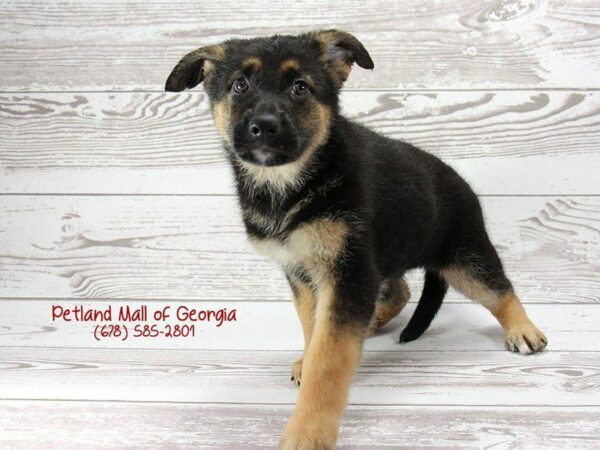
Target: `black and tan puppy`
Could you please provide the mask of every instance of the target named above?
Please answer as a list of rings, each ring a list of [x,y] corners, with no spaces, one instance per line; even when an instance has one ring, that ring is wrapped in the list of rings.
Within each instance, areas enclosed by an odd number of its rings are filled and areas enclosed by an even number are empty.
[[[401,342],[415,339],[428,327],[444,296],[449,284],[489,309],[505,330],[508,349],[522,353],[540,352],[546,345],[546,338],[528,318],[487,235],[478,199],[467,184],[455,171],[435,157],[403,142],[386,138],[339,115],[338,93],[353,64],[372,70],[373,60],[360,42],[348,33],[331,30],[299,35],[228,41],[218,45],[200,48],[186,55],[174,68],[166,83],[167,91],[183,91],[204,81],[218,130],[234,172],[240,206],[249,239],[259,251],[278,261],[287,276],[304,331],[305,349],[303,358],[293,364],[293,377],[300,385],[298,401],[279,447],[287,449],[333,448],[336,440],[339,420],[346,404],[350,383],[360,358],[364,338],[400,312],[410,296],[402,275],[411,268],[422,267],[426,270],[424,289],[415,314],[401,336]]]

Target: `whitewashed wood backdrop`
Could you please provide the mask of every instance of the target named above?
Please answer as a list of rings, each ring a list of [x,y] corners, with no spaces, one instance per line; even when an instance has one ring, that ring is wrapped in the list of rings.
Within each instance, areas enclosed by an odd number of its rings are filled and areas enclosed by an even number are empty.
[[[551,340],[546,353],[526,358],[503,351],[501,330],[486,311],[453,292],[429,331],[419,341],[400,347],[395,341],[414,306],[368,343],[342,425],[341,448],[600,448],[600,224],[600,4],[597,0],[379,1],[97,1],[81,2],[4,1],[0,5],[0,446],[4,448],[247,448],[275,445],[297,394],[289,379],[290,362],[301,352],[301,333],[284,279],[273,265],[251,252],[245,242],[227,170],[202,90],[166,95],[162,86],[172,66],[188,50],[225,39],[335,27],[355,33],[372,53],[375,71],[354,70],[342,97],[346,114],[388,135],[408,140],[443,158],[462,172],[480,194],[492,237],[530,313]],[[201,326],[200,337],[185,340],[93,341],[88,325],[51,323],[51,304],[104,306],[140,303],[238,309],[238,322],[218,328]],[[420,273],[412,276],[413,298],[418,298]]]

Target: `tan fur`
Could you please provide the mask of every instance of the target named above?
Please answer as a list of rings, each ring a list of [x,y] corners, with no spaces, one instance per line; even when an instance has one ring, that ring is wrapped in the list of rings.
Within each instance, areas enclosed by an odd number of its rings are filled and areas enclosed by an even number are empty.
[[[509,349],[525,354],[540,351],[547,346],[547,340],[544,334],[529,319],[520,301],[514,292],[499,293],[487,287],[464,271],[459,269],[447,269],[440,272],[449,284],[467,296],[477,301],[490,310],[504,329],[506,336],[506,342]]]
[[[229,98],[224,100],[220,101],[213,104],[212,109],[216,127],[222,137],[228,145],[231,145],[232,138],[231,135],[231,111]]]
[[[328,116],[322,112],[323,105],[313,100],[298,116],[300,128],[305,132],[311,132],[315,135],[320,136],[326,136],[327,131],[322,128],[327,127],[331,124]],[[308,148],[317,147],[313,144],[309,143]]]
[[[202,69],[205,78],[205,82],[208,82],[211,78],[214,71],[215,67],[214,63],[210,60],[205,60],[203,64]]]
[[[260,58],[256,57],[249,57],[244,60],[243,65],[244,68],[250,67],[254,67],[253,68],[254,71],[258,71],[262,70],[263,64]]]
[[[282,73],[284,73],[291,70],[298,71],[300,67],[298,60],[294,58],[290,58],[285,60],[281,63],[279,70]]]
[[[285,165],[264,167],[239,160],[241,169],[252,178],[257,185],[266,185],[275,192],[284,193],[288,187],[299,184],[302,179],[302,174],[316,149],[326,141],[331,123],[331,111],[328,106],[315,101],[301,121],[304,128],[312,132],[312,136],[302,154],[297,160]],[[228,145],[232,145],[231,125],[232,121],[230,99],[226,98],[214,104],[212,108],[216,126],[221,136]],[[244,62],[244,66],[254,66],[255,70],[260,70],[263,61],[255,57],[249,57]],[[241,72],[236,72],[231,76],[230,83],[240,76]]]
[[[219,45],[213,45],[199,48],[187,54],[184,58],[184,60],[193,60],[204,59],[202,60],[210,59],[219,61],[224,59],[226,54],[226,50],[223,46]]]
[[[244,69],[252,68],[252,71],[255,72],[262,70],[263,64],[261,60],[257,57],[247,57],[242,64],[242,68],[231,73],[227,81],[227,84],[230,85],[237,79],[244,76]]]
[[[468,297],[477,301],[487,308],[491,310],[498,304],[498,294],[487,287],[479,281],[474,279],[470,274],[463,270],[458,268],[452,268],[450,269],[445,269],[440,271],[440,275],[454,288]]]
[[[305,80],[311,89],[315,89],[316,88],[316,84],[313,78],[308,74],[303,74],[302,78]]]
[[[280,221],[274,221],[267,215],[255,210],[245,209],[243,212],[244,218],[254,224],[260,227],[269,233],[273,234],[281,231],[285,229],[293,219],[297,213],[301,210],[305,203],[302,199],[297,204],[292,207]]]
[[[255,209],[245,208],[242,212],[244,219],[256,225],[265,230],[269,234],[276,234],[286,229],[290,223],[302,209],[305,205],[310,203],[313,199],[326,194],[331,189],[339,185],[340,179],[334,178],[311,190],[304,198],[300,200],[292,207],[288,211],[282,219],[275,222],[269,215]]]
[[[328,136],[331,123],[331,111],[329,106],[316,102],[310,107],[310,123],[309,127],[312,128],[312,135],[301,159],[308,160],[315,150],[325,142]],[[307,124],[305,121],[305,127]]]
[[[321,219],[309,223],[300,227],[300,232],[298,236],[293,233],[294,239],[299,241],[295,244],[300,246],[305,245],[312,247],[313,255],[318,261],[317,263],[328,265],[334,261],[338,256],[344,244],[349,233],[348,225],[342,220]]]
[[[301,175],[306,163],[310,156],[306,153],[295,161],[284,165],[264,167],[253,164],[240,160],[242,170],[252,178],[253,182],[259,185],[266,185],[275,192],[282,193],[290,186],[297,185],[301,179]]]
[[[282,241],[276,238],[260,239],[249,237],[250,241],[259,252],[279,263],[282,267],[290,269],[301,267],[309,271],[312,278],[318,283],[327,274],[336,258],[340,255],[349,232],[349,228],[344,220],[320,219],[303,225],[293,231]]]
[[[280,449],[333,449],[336,441],[339,421],[345,407],[352,378],[360,360],[364,331],[350,328],[337,328],[331,316],[331,306],[335,298],[335,286],[330,282],[323,282],[318,292],[318,299],[314,329],[308,350],[305,354],[302,371],[302,380],[296,406],[280,443]]]
[[[191,65],[196,63],[202,60],[201,74],[197,74],[206,81],[210,81],[211,75],[214,71],[214,61],[221,61],[225,56],[225,48],[219,45],[199,48],[185,55],[174,68],[167,81],[166,89],[170,91],[180,91],[188,87],[186,81]]]
[[[410,297],[410,291],[406,282],[403,278],[398,280],[393,280],[384,286],[386,290],[376,303],[376,308],[368,329],[367,335],[373,334],[377,329],[381,328],[400,313],[407,303]]]
[[[210,46],[211,52],[217,60],[222,60],[225,58],[226,54],[226,48],[220,45],[216,45],[211,47]]]
[[[499,322],[505,331],[507,344],[511,350],[526,353],[536,352],[542,350],[547,344],[547,339],[543,333],[536,327],[528,317],[523,306],[518,298],[512,291],[499,298],[498,303],[492,312]]]
[[[311,287],[304,283],[296,283],[294,286],[294,304],[302,326],[304,338],[304,353],[308,350],[314,326],[314,316],[316,304],[316,299]],[[292,364],[292,380],[299,386],[301,382],[303,358],[301,357]]]
[[[311,109],[311,123],[314,124],[312,136],[305,150],[298,160],[290,163],[278,166],[265,167],[252,164],[244,161],[240,161],[242,169],[258,184],[265,184],[275,191],[280,192],[285,192],[288,187],[296,185],[302,180],[301,175],[316,149],[327,140],[329,128],[331,123],[331,111],[328,106],[318,103]],[[305,124],[309,121],[306,119]]]
[[[330,63],[328,68],[329,72],[337,87],[341,87],[343,83],[347,80],[351,71],[351,64],[345,61],[341,60],[335,60]]]
[[[320,51],[321,55],[325,54],[336,42],[339,38],[339,32],[335,31],[322,31],[315,33],[315,36],[319,42],[320,46]]]
[[[507,330],[516,327],[521,327],[529,321],[522,305],[514,293],[511,292],[499,298],[498,305],[491,311],[495,316],[504,329]]]
[[[202,68],[203,74],[208,81],[214,70],[215,66],[213,60],[219,61],[224,59],[226,51],[224,47],[218,45],[214,45],[216,46],[209,47],[204,50],[212,59],[205,59]]]
[[[213,61],[219,61],[225,58],[225,48],[219,45],[214,46],[206,47],[196,50],[197,53],[204,56],[204,61],[202,65],[202,71],[205,78],[205,82],[210,79],[214,71],[215,65]]]
[[[351,71],[352,66],[351,62],[342,59],[327,60],[328,66],[328,70],[337,88],[339,88],[348,77]],[[327,31],[325,32],[320,32],[315,35],[320,45],[320,52],[323,57],[326,57],[329,52],[339,39],[339,32],[335,31]]]
[[[345,221],[328,219],[320,219],[298,227],[282,241],[276,238],[264,239],[248,238],[258,251],[274,260],[290,272],[297,268],[301,268],[309,273],[313,282],[313,287],[299,282],[294,283],[295,290],[294,301],[304,332],[305,349],[303,357],[294,362],[292,366],[292,380],[300,385],[304,371],[304,363],[311,340],[316,314],[325,322],[330,321],[330,299],[332,295],[327,289],[331,284],[331,272],[334,262],[341,254],[350,230]],[[325,291],[321,288],[318,298],[323,300],[316,300],[312,289],[319,286],[325,286]]]

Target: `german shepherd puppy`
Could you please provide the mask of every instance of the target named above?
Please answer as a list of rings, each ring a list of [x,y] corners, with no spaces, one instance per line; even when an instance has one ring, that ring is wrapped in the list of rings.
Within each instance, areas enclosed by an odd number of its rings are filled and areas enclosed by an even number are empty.
[[[423,267],[426,275],[423,292],[413,317],[400,337],[401,343],[415,339],[426,330],[442,302],[449,284],[491,311],[504,329],[509,350],[525,354],[538,352],[546,346],[547,339],[529,319],[504,272],[500,260],[487,235],[478,199],[466,182],[454,170],[435,157],[407,143],[382,136],[340,115],[338,94],[354,63],[368,70],[375,66],[365,47],[352,35],[335,29],[292,36],[284,35],[244,40],[230,40],[221,44],[199,48],[183,57],[166,80],[166,91],[181,91],[204,82],[216,124],[233,170],[243,219],[250,242],[260,251],[277,261],[287,276],[304,332],[304,356],[292,365],[292,378],[300,387],[297,403],[279,446],[284,449],[329,449],[335,446],[340,420],[365,337],[399,313],[410,297],[403,275],[412,268]]]

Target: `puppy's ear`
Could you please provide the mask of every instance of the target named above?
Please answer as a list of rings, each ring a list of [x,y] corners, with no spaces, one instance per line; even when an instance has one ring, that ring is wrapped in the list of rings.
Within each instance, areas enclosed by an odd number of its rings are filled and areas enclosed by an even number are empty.
[[[225,57],[225,48],[219,45],[203,47],[186,54],[173,69],[166,82],[165,90],[175,92],[182,91],[187,88],[192,88],[198,85],[210,71],[214,69],[214,64]]]
[[[314,33],[314,36],[320,44],[321,59],[326,65],[338,87],[346,80],[351,70],[351,66],[355,62],[361,67],[367,69],[374,69],[374,64],[368,52],[360,41],[352,35],[343,31],[333,30],[327,30]]]

